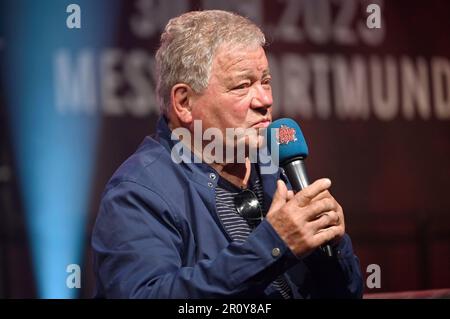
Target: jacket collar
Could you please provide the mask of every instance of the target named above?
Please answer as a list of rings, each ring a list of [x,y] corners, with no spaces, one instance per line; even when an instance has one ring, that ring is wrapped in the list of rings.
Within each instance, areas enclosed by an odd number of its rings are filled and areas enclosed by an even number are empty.
[[[218,174],[212,167],[205,163],[200,161],[198,157],[192,152],[188,152],[187,154],[183,153],[181,156],[182,161],[179,165],[183,166],[190,179],[213,190],[217,184]],[[172,132],[168,126],[168,122],[165,116],[161,116],[158,120],[156,134],[156,138],[161,145],[171,154],[173,148],[176,144],[181,143]]]

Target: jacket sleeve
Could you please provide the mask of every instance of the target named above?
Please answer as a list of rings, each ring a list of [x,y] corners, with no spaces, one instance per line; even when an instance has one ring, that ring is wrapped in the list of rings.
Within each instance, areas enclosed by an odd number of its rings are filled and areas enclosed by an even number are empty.
[[[268,222],[264,221],[254,230],[245,242],[241,244],[231,243],[213,259],[201,260],[194,264],[187,265],[186,258],[189,249],[185,241],[191,240],[180,225],[180,219],[163,199],[153,191],[139,184],[132,182],[122,182],[106,192],[102,200],[99,213],[92,235],[92,245],[94,252],[94,264],[97,280],[97,297],[119,298],[217,298],[259,295],[268,284],[298,261]],[[272,254],[273,248],[279,248],[280,253]]]
[[[310,272],[312,277],[313,286],[310,290],[311,298],[362,298],[363,290],[363,282],[358,257],[354,255],[350,237],[346,233],[339,243],[334,249],[335,255],[331,258],[325,256],[319,249],[314,252],[303,260]]]

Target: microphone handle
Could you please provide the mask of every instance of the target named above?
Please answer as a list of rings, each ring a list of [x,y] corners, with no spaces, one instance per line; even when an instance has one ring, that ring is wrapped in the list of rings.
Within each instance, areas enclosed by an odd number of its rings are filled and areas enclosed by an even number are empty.
[[[281,165],[288,179],[292,186],[294,193],[296,193],[306,187],[310,184],[306,172],[306,170],[303,158],[294,158],[288,162]],[[321,246],[320,249],[324,252],[327,257],[333,257],[333,251],[330,245],[326,244]]]

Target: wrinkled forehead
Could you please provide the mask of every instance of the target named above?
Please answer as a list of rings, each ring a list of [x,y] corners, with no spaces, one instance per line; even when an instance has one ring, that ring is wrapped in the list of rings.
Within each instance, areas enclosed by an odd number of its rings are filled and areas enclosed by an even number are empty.
[[[249,73],[267,74],[269,71],[268,61],[264,50],[260,45],[248,46],[235,46],[225,45],[220,47],[219,47],[213,59],[212,69],[213,73],[223,73],[226,75],[232,75],[238,73]]]

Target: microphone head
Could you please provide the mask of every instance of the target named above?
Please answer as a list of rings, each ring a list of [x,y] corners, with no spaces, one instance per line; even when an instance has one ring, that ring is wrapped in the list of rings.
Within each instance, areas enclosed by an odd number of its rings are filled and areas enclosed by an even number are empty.
[[[272,148],[277,146],[279,152],[278,155],[279,163],[283,164],[284,162],[289,161],[295,158],[306,158],[308,155],[308,148],[304,137],[299,125],[294,120],[287,118],[283,118],[275,121],[270,124],[267,129],[267,146],[272,158],[277,154],[272,154]]]

